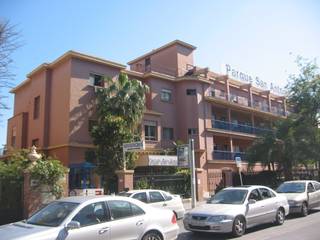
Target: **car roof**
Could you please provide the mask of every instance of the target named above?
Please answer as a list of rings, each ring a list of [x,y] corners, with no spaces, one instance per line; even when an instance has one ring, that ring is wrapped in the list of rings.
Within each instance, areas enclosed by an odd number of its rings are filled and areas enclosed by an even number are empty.
[[[101,195],[97,196],[75,196],[62,198],[56,201],[64,202],[68,202],[79,203],[79,204],[91,201],[98,200],[104,201],[111,200],[127,200],[127,198],[126,197],[110,195]]]
[[[228,187],[224,189],[235,189],[248,190],[252,190],[258,188],[266,188],[270,189],[269,187],[261,185],[242,185],[244,186],[240,186]]]
[[[167,192],[159,189],[136,189],[134,190],[130,190],[126,192],[128,193],[132,193],[143,192],[156,191]]]
[[[313,182],[317,182],[314,180],[292,180],[290,181],[286,181],[283,183],[300,183],[298,182],[302,183]]]

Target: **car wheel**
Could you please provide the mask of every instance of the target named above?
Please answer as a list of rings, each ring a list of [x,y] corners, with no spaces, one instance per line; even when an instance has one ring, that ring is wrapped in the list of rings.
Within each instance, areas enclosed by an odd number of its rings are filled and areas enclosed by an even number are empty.
[[[304,217],[308,215],[308,207],[306,203],[307,202],[303,202],[302,204],[301,211],[300,215],[303,217]]]
[[[285,214],[283,209],[280,208],[277,210],[275,224],[278,225],[282,225],[284,223],[285,219]]]
[[[143,236],[142,240],[162,240],[162,237],[160,233],[153,231],[151,232],[149,232]]]
[[[238,216],[234,219],[232,231],[232,235],[235,237],[239,237],[243,235],[245,233],[246,227],[246,223],[244,218],[240,216]]]

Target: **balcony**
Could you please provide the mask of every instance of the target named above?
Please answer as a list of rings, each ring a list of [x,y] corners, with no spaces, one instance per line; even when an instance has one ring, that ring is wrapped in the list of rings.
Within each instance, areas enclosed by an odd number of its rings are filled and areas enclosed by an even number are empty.
[[[228,122],[226,121],[216,120],[212,120],[212,128],[216,128],[225,130],[229,131],[245,133],[249,134],[262,135],[268,132],[272,132],[272,130],[263,128],[252,127],[251,125],[240,124]]]
[[[281,108],[275,106],[271,106],[271,112],[278,115],[284,115],[284,110]]]
[[[235,157],[241,157],[241,159],[243,162],[246,158],[246,154],[243,152],[236,152],[226,151],[214,150],[213,155],[213,159],[216,160],[235,160]]]
[[[210,94],[212,96],[210,97],[215,97],[221,99],[226,100],[226,96],[225,91],[218,89],[213,89]]]

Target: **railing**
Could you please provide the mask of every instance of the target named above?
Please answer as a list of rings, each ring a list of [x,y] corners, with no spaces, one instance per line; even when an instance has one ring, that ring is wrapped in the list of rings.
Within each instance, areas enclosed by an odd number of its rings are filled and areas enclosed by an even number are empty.
[[[246,133],[251,134],[261,135],[266,133],[268,132],[272,132],[272,130],[270,129],[268,129],[253,127],[250,125],[241,124],[233,123],[225,121],[217,120],[212,120],[212,128],[216,128],[230,131]]]
[[[271,108],[271,112],[278,115],[284,115],[284,110],[278,107],[276,107],[272,106]]]
[[[246,159],[246,154],[243,152],[236,152],[226,151],[214,150],[213,155],[213,159],[216,160],[235,160],[235,157],[240,157],[242,161]]]
[[[212,89],[210,92],[209,96],[221,99],[227,100],[230,102],[236,103],[240,105],[251,107],[255,109],[257,109],[264,112],[271,112],[271,113],[279,115],[284,116],[285,114],[283,109],[277,107],[276,109],[273,107],[272,106],[270,110],[269,107],[265,102],[253,102],[251,105],[248,98],[240,96],[234,94],[230,94],[228,98],[230,99],[227,99],[226,93],[222,90],[216,89]]]
[[[224,91],[217,89],[213,89],[210,94],[212,97],[216,97],[217,98],[226,100],[226,95]]]

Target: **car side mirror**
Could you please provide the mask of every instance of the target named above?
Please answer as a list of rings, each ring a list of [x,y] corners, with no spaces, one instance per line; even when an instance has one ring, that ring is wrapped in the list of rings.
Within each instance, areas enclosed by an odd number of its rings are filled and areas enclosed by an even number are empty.
[[[69,230],[76,229],[80,228],[80,223],[77,221],[71,221],[66,225],[66,229]]]
[[[249,204],[255,204],[256,202],[256,200],[254,199],[249,199],[248,203],[249,201]]]

